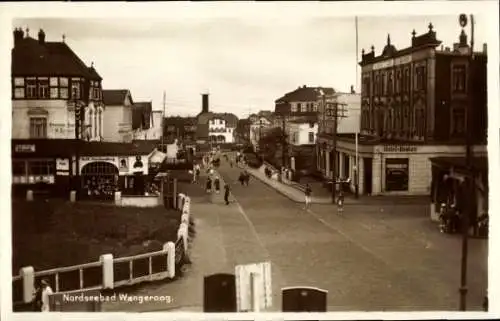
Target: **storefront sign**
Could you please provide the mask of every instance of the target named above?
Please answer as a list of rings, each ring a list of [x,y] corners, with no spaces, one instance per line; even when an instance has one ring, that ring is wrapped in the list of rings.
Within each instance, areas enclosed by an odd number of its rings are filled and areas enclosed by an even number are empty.
[[[36,148],[34,144],[18,144],[20,145],[15,145],[15,152],[24,153],[34,153],[36,150]]]
[[[63,159],[60,158],[56,159],[56,170],[59,171],[69,171],[69,160],[67,159]]]
[[[388,68],[395,66],[396,66],[409,63],[413,60],[411,55],[405,55],[407,56],[397,57],[399,58],[385,60],[374,64],[373,66],[373,70],[376,70]]]
[[[385,187],[386,191],[408,191],[409,171],[409,162],[408,158],[390,158],[386,160],[386,177]]]
[[[115,162],[115,157],[102,157],[97,156],[93,157],[81,157],[81,160],[84,161],[102,161]]]
[[[417,152],[417,146],[405,145],[385,145],[383,148],[384,152],[393,153],[412,153]]]

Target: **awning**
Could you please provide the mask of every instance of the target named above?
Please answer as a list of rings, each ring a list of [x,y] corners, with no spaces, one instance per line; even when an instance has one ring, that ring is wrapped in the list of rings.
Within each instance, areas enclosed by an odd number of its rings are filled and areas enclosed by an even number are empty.
[[[160,152],[162,151],[154,150],[150,157],[149,158],[149,162],[152,163],[162,163],[166,157],[167,156],[166,153]]]

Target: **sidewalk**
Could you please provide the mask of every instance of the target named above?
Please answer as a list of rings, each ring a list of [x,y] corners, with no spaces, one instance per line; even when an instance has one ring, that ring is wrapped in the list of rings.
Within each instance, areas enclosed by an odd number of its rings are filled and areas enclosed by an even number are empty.
[[[344,204],[369,205],[391,204],[394,205],[425,204],[429,204],[429,196],[386,196],[382,195],[378,196],[372,196],[360,195],[357,199],[350,195],[344,195]],[[258,169],[254,169],[250,167],[246,166],[246,170],[254,177],[258,179],[267,185],[273,188],[278,192],[295,202],[300,203],[304,203],[304,193],[300,190],[292,186],[267,177],[264,172],[264,166],[262,166]],[[324,194],[330,194],[324,189],[315,193],[318,189],[322,188],[319,184],[315,184],[312,188],[312,204],[332,204],[331,197]]]

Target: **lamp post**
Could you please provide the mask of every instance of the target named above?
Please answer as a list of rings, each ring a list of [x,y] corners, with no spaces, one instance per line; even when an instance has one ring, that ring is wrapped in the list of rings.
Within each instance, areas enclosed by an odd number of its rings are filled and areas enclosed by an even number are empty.
[[[82,115],[82,108],[83,106],[81,102],[80,97],[77,97],[77,88],[72,88],[71,97],[71,102],[73,103],[75,110],[74,109],[75,115],[75,166],[76,168],[75,173],[75,178],[74,187],[78,199],[80,192],[81,185],[80,174],[80,154],[81,132],[81,127],[82,119],[84,115]]]
[[[468,195],[474,195],[475,190],[474,185],[474,175],[472,163],[472,143],[471,124],[473,101],[473,97],[472,84],[473,86],[472,76],[474,57],[474,19],[473,15],[470,15],[471,33],[471,43],[469,57],[469,64],[467,82],[467,92],[468,104],[466,110],[466,160],[467,178],[465,181],[465,187]],[[466,311],[467,285],[468,246],[468,242],[470,225],[470,216],[475,209],[472,208],[473,204],[467,196],[465,199],[465,207],[463,210],[462,233],[462,242],[460,286],[459,290],[460,296],[459,311]],[[467,15],[461,14],[459,17],[459,22],[462,28],[466,27],[468,22]]]

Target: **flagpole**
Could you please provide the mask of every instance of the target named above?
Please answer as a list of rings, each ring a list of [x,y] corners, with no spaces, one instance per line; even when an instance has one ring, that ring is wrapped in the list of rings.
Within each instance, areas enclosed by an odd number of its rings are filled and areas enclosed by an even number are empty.
[[[355,197],[358,198],[359,196],[359,147],[358,143],[359,139],[359,127],[356,128],[355,137],[355,173],[354,171]],[[358,33],[358,18],[359,17],[355,16],[355,28],[356,50],[355,74],[356,78],[356,92],[360,93],[359,89],[358,72],[358,51],[359,53],[358,46],[359,42]],[[358,126],[360,125],[358,122]]]

